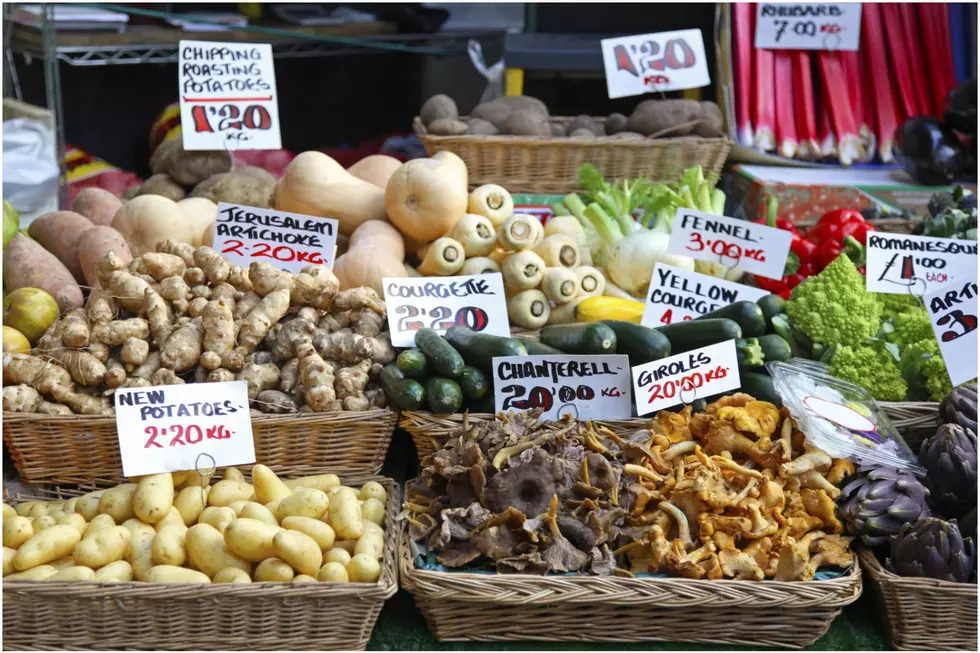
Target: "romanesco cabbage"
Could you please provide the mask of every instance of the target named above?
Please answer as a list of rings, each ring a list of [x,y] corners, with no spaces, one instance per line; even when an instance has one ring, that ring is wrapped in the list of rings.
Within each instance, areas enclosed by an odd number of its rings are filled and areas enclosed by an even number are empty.
[[[920,306],[898,314],[894,319],[894,331],[888,339],[897,344],[903,350],[913,343],[929,339],[934,340],[934,333],[929,316],[925,309]]]
[[[841,255],[819,274],[809,278],[794,289],[786,309],[795,327],[815,342],[828,346],[839,345],[856,346],[873,337],[878,331],[881,319],[882,305],[878,298],[865,290],[865,277],[858,272],[853,262],[847,256]]]
[[[866,345],[841,346],[836,349],[830,362],[828,373],[833,376],[866,388],[877,400],[888,401],[901,401],[905,399],[908,386],[893,356],[884,348]]]
[[[929,337],[913,343],[903,349],[900,364],[901,372],[908,385],[908,399],[914,401],[941,401],[952,389],[946,365],[940,353],[938,343],[931,332]]]
[[[922,309],[921,300],[916,296],[908,294],[897,294],[875,293],[875,297],[879,299],[882,305],[882,318],[894,318],[903,313],[909,310]]]

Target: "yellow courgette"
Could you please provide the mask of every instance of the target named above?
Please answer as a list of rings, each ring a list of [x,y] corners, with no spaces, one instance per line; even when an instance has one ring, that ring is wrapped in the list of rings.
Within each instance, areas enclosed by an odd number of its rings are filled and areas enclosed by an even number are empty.
[[[602,320],[619,320],[637,323],[641,322],[645,303],[636,301],[603,296],[585,298],[575,307],[575,317],[578,322],[594,322]]]

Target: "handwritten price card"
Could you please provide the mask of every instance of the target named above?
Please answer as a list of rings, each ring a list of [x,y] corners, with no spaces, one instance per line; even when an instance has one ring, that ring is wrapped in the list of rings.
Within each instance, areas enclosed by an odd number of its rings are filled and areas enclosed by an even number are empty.
[[[215,42],[180,40],[179,45],[179,96],[183,144],[186,150],[270,150],[281,149],[277,94],[271,44]]]
[[[711,262],[770,278],[781,279],[793,236],[789,231],[689,209],[678,209],[673,224],[667,252]]]
[[[694,272],[683,270],[657,262],[654,267],[642,320],[643,325],[651,328],[675,322],[691,320],[738,301],[756,301],[769,293],[761,289]]]
[[[948,286],[923,297],[942,356],[947,368],[951,383],[955,386],[977,378],[978,374],[978,353],[977,332],[978,324],[977,279],[974,271],[973,279]]]
[[[116,389],[115,394],[115,415],[124,474],[128,477],[175,471],[211,468],[254,463],[255,457],[246,381]]]
[[[396,347],[415,347],[415,333],[422,328],[431,328],[442,333],[454,326],[466,327],[472,331],[507,337],[511,336],[502,277],[500,273],[478,275],[446,277],[386,278],[382,279],[392,345]]]
[[[757,9],[755,35],[755,47],[763,49],[844,50],[856,51],[859,47],[861,16],[861,3],[813,3],[809,4],[777,3],[759,3]]]
[[[972,241],[876,232],[868,234],[867,246],[866,289],[871,292],[923,295],[933,292],[951,283],[976,279],[977,259],[977,241]]]
[[[632,368],[633,388],[637,414],[642,416],[666,408],[737,389],[741,386],[737,363],[735,340],[730,340],[687,352],[675,355]]]
[[[609,99],[639,95],[657,91],[662,92],[709,86],[710,78],[701,31],[696,29],[674,31],[605,39],[601,43]]]
[[[570,414],[580,420],[605,419],[628,419],[631,415],[629,358],[623,355],[598,356],[543,355],[516,357],[494,357],[493,362],[495,397],[495,412],[517,410],[542,409],[542,419],[556,419],[565,414]]]
[[[335,220],[219,202],[216,222],[213,248],[234,264],[247,267],[254,261],[265,261],[280,269],[296,273],[306,266],[313,264],[333,267],[339,223]]]

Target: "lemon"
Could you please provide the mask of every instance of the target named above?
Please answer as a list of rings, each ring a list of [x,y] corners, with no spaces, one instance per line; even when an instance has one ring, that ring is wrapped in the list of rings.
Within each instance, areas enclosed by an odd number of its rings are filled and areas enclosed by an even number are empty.
[[[31,345],[27,338],[19,331],[11,327],[3,325],[3,345],[2,349],[4,353],[30,354],[31,349]]]
[[[44,333],[59,316],[59,308],[55,299],[47,292],[38,288],[26,287],[15,290],[4,298],[4,309],[3,324],[15,329],[25,336],[31,344],[35,344]]]

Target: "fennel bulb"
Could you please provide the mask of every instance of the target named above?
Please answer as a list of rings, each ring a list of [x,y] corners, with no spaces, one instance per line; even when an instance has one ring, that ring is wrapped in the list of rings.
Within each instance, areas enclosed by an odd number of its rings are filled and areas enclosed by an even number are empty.
[[[658,262],[684,270],[695,271],[695,262],[692,258],[666,253],[670,235],[667,231],[656,229],[650,230],[640,229],[607,246],[605,254],[605,262],[607,277],[616,285],[635,296],[643,295],[650,283],[655,265]]]

